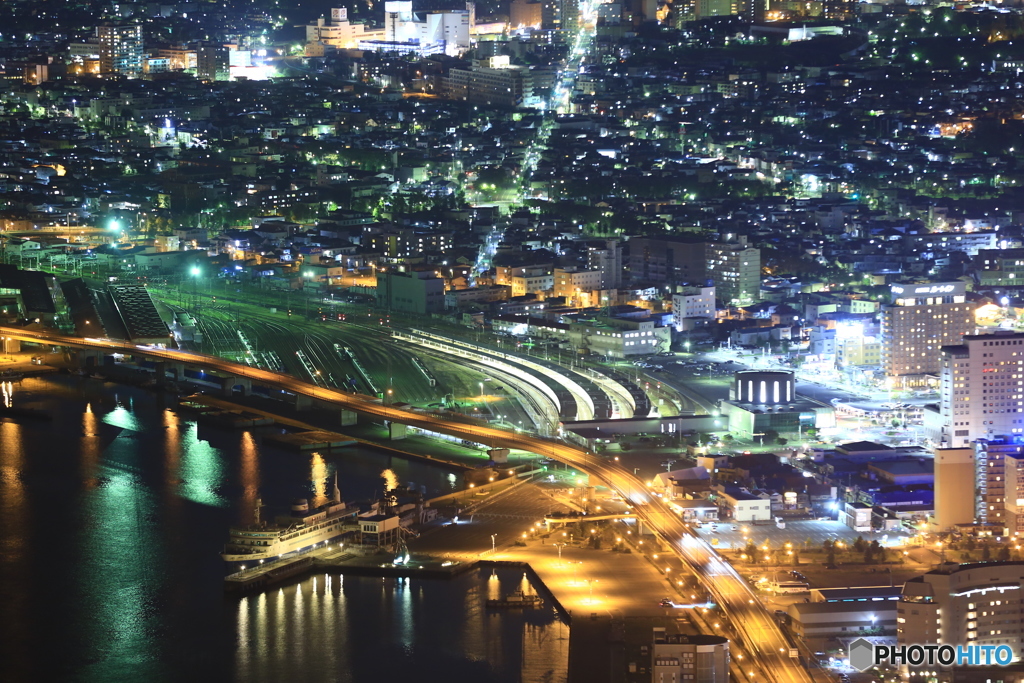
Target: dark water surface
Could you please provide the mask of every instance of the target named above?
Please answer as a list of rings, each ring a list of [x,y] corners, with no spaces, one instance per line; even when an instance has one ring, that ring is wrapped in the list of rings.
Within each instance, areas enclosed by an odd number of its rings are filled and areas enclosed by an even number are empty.
[[[23,681],[337,681],[500,682],[565,681],[569,631],[548,609],[525,613],[486,612],[482,601],[515,591],[525,579],[516,570],[472,573],[450,582],[319,575],[241,600],[223,597],[221,551],[229,526],[251,518],[257,496],[267,505],[265,514],[284,513],[292,498],[322,498],[336,470],[343,496],[350,501],[369,500],[382,489],[381,471],[387,468],[432,496],[456,488],[461,478],[446,470],[389,456],[386,452],[355,448],[322,455],[297,454],[262,445],[258,437],[246,432],[197,427],[160,395],[85,378],[58,376],[3,385],[0,400],[52,412],[53,420],[0,420],[0,680],[15,683]]]

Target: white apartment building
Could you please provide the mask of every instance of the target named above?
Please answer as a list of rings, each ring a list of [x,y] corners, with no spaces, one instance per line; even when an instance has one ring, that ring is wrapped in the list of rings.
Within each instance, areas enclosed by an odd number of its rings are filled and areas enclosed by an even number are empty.
[[[684,328],[684,319],[692,318],[714,319],[716,314],[715,287],[710,286],[706,287],[677,287],[677,291],[673,296],[673,323],[679,331]]]
[[[951,447],[967,446],[976,439],[990,439],[996,436],[1024,435],[1024,333],[996,333],[983,335],[965,335],[962,344],[945,346],[941,350],[940,389],[940,415],[943,425],[941,437],[944,444]]]
[[[881,332],[882,368],[894,385],[921,386],[928,384],[929,377],[939,374],[941,363],[940,350],[943,346],[961,344],[964,335],[972,333],[975,327],[974,317],[975,305],[966,301],[966,286],[962,281],[916,284],[895,284],[891,286],[893,305],[882,307]]]

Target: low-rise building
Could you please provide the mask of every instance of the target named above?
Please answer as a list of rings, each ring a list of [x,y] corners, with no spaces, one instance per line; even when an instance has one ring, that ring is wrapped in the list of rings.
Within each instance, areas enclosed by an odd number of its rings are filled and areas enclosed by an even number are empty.
[[[742,522],[770,521],[772,519],[770,499],[760,497],[743,490],[729,487],[715,487],[714,499],[719,505],[721,518]]]
[[[897,630],[897,603],[888,599],[877,602],[800,602],[792,604],[786,609],[790,620],[790,627],[794,635],[801,638],[854,636],[859,635],[879,635]]]
[[[722,636],[704,635],[668,634],[665,628],[655,627],[653,631],[653,641],[651,670],[653,683],[668,683],[672,681],[692,683],[728,683],[730,658],[728,639]]]
[[[420,314],[443,312],[445,304],[444,280],[436,275],[434,269],[424,271],[390,271],[377,273],[377,282],[376,297],[378,306],[385,307],[390,311]]]

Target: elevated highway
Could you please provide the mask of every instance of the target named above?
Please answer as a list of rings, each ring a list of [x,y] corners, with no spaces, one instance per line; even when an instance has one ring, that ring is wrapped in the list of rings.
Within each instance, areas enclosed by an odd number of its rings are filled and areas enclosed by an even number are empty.
[[[756,672],[747,680],[780,683],[812,683],[812,677],[797,659],[789,658],[789,643],[751,588],[707,542],[693,534],[676,514],[660,499],[649,494],[642,481],[612,461],[607,461],[585,449],[562,442],[503,430],[481,423],[454,421],[451,416],[395,408],[370,397],[315,385],[281,373],[255,368],[208,356],[105,339],[73,337],[50,332],[0,326],[0,337],[9,337],[26,342],[60,346],[102,353],[119,353],[199,368],[300,395],[380,420],[401,423],[495,447],[520,449],[550,457],[595,477],[619,493],[632,506],[637,518],[656,532],[691,569],[710,592],[749,654],[743,668],[756,663]]]

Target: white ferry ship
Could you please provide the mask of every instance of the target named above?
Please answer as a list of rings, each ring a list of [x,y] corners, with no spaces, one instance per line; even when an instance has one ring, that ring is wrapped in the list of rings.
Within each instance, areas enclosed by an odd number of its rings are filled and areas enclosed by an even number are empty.
[[[350,507],[343,503],[336,479],[331,499],[326,505],[311,511],[307,499],[297,500],[292,506],[292,517],[278,517],[274,525],[263,524],[260,519],[260,504],[258,500],[255,516],[255,524],[247,527],[234,527],[230,529],[228,541],[221,556],[228,563],[254,563],[276,559],[286,554],[307,549],[322,542],[329,542],[354,529],[359,511],[358,507]]]

